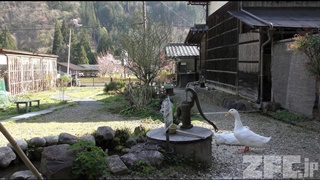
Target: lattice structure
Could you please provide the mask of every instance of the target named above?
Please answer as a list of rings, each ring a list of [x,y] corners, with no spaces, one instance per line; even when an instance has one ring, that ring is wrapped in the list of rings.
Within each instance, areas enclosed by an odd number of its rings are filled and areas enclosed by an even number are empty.
[[[0,53],[6,55],[7,59],[7,91],[11,93],[12,95],[30,92],[49,90],[56,86],[57,68],[57,56],[55,55],[41,54],[37,54],[28,52],[20,51],[15,51],[0,49]]]

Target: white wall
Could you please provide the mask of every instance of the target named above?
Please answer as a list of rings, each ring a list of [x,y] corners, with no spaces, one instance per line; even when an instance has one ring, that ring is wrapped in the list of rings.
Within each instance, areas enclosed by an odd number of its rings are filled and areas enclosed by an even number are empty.
[[[7,63],[7,57],[4,55],[0,54],[0,65],[6,65]]]
[[[210,1],[209,9],[208,13],[208,17],[209,16],[221,7],[229,1]]]
[[[315,79],[310,76],[306,68],[305,63],[308,57],[301,52],[288,48],[293,41],[289,40],[282,40],[274,45],[272,63],[271,69],[272,77],[272,88],[273,98],[276,102],[280,103],[282,107],[290,111],[295,112],[301,113],[310,117],[312,117],[313,113],[313,107],[315,99]]]

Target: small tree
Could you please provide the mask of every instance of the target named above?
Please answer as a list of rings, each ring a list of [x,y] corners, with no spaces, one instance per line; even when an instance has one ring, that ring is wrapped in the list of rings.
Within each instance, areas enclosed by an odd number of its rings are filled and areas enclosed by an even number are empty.
[[[65,93],[65,89],[66,90],[68,86],[71,81],[71,77],[70,77],[66,74],[65,74],[61,76],[58,81],[59,84],[58,85],[59,88],[62,93],[62,101],[65,101],[64,97]]]
[[[135,76],[145,84],[151,84],[156,77],[161,69],[169,63],[168,59],[163,56],[164,49],[167,44],[170,40],[170,29],[162,24],[158,23],[159,24],[153,23],[155,24],[150,24],[149,23],[145,31],[142,27],[134,27],[129,30],[126,34],[122,36],[121,43],[123,48],[127,51],[128,55],[126,66]]]
[[[147,25],[141,26],[142,19],[137,16],[132,20],[134,25],[125,33],[127,34],[122,35],[120,41],[124,50],[127,52],[128,58],[127,56],[125,67],[135,75],[140,81],[140,86],[133,88],[128,88],[131,95],[132,102],[140,102],[133,104],[140,108],[144,107],[150,103],[152,99],[152,90],[148,85],[153,84],[154,80],[162,68],[167,65],[169,61],[165,58],[164,53],[165,47],[170,40],[171,36],[171,29],[169,25],[158,23],[153,23],[149,20]]]
[[[306,63],[306,67],[310,75],[315,78],[318,89],[317,95],[319,98],[320,90],[320,34],[317,34],[307,33],[304,35],[298,35],[300,34],[295,35],[294,39],[296,40],[293,46],[290,46],[302,52],[308,57],[308,61]],[[320,120],[320,101],[318,101],[318,117]]]

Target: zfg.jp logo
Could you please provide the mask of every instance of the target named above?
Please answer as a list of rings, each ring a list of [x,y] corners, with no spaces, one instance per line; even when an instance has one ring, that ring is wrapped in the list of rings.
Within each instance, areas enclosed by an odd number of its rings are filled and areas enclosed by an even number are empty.
[[[300,156],[292,155],[279,156],[267,155],[262,156],[256,155],[247,155],[243,157],[243,164],[249,164],[243,172],[243,179],[262,178],[271,178],[272,180],[274,174],[282,174],[282,178],[314,178],[314,171],[318,171],[318,162],[310,162],[308,158],[304,158],[304,162],[302,164]],[[294,170],[293,167],[294,164],[300,164],[304,165],[304,170]],[[257,170],[258,167],[263,167],[259,170]]]

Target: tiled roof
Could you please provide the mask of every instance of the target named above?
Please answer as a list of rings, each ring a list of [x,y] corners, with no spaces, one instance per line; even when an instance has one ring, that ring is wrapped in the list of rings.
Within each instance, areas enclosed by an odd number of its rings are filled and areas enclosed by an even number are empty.
[[[201,44],[201,40],[202,38],[208,30],[208,26],[205,25],[207,24],[195,24],[195,26],[190,28],[189,32],[185,40],[185,44],[188,45],[199,45]]]
[[[199,56],[199,50],[197,46],[192,46],[186,45],[183,43],[170,43],[166,46],[165,50],[166,56],[169,57],[182,57],[195,56]]]

